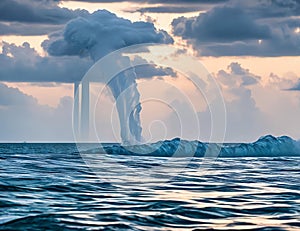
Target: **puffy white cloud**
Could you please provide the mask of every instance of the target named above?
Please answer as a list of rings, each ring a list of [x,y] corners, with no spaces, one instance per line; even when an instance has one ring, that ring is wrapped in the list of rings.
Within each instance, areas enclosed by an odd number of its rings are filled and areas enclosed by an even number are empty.
[[[288,86],[292,86],[299,81],[297,77],[291,74],[287,76],[278,76],[271,73],[270,76],[258,76],[248,69],[244,68],[238,63],[230,63],[227,69],[218,71],[217,73],[213,74],[215,79],[219,85],[224,98],[224,102],[226,107],[226,129],[225,142],[248,142],[255,141],[258,137],[269,134],[276,136],[287,135],[299,140],[300,134],[300,130],[298,124],[300,113],[300,96],[298,92],[286,91]],[[185,123],[182,128],[178,127],[178,115],[175,113],[170,113],[163,121],[168,129],[168,138],[180,136],[180,130],[185,130],[189,131],[189,135],[188,139],[196,139],[197,131],[195,131],[195,124]],[[197,110],[197,116],[200,122],[200,138],[205,141],[209,141],[212,127],[211,115],[208,107],[203,107]],[[190,107],[189,102],[182,99],[176,103],[179,112],[188,112],[190,117],[187,121],[191,121],[195,113]],[[194,102],[201,104],[199,96],[193,94],[189,98]],[[163,137],[163,130],[159,136]]]
[[[253,74],[247,69],[242,68],[240,64],[236,63],[232,63],[228,66],[228,70],[220,70],[215,77],[220,85],[225,98],[225,102],[227,114],[227,127],[225,139],[230,141],[247,140],[247,141],[254,140],[258,137],[266,133],[267,119],[264,115],[262,110],[258,107],[252,91],[255,86],[260,84],[260,77]]]

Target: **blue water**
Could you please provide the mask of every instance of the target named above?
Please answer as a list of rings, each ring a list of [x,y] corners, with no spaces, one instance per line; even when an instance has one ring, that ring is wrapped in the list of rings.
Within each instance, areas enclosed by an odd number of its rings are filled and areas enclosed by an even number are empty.
[[[300,230],[300,158],[288,156],[276,157],[259,157],[219,158],[211,163],[203,175],[202,158],[193,158],[183,170],[175,176],[171,174],[176,165],[168,166],[169,170],[164,172],[167,181],[157,183],[147,180],[135,183],[122,172],[126,168],[134,170],[137,176],[144,176],[148,170],[165,162],[167,157],[123,156],[118,157],[119,164],[123,166],[119,173],[110,175],[114,164],[106,161],[98,172],[89,167],[78,152],[75,144],[0,144],[0,230],[209,230]],[[186,158],[177,158],[176,164],[184,162]],[[116,157],[108,156],[111,160],[116,160]],[[101,167],[101,157],[99,163]]]

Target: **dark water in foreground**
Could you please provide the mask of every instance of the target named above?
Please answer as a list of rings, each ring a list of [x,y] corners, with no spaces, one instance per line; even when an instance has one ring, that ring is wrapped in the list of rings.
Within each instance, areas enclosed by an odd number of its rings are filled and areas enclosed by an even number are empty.
[[[147,182],[133,185],[125,182],[121,183],[114,178],[103,181],[99,175],[95,175],[86,165],[79,154],[75,153],[75,144],[0,144],[0,230],[209,230],[300,230],[300,158],[285,157],[217,159],[204,176],[201,172],[201,158],[194,158],[183,172],[176,177],[166,182],[158,184]],[[123,166],[136,170],[136,174],[142,174],[143,170],[159,165],[165,158],[147,157],[124,157],[120,157]]]

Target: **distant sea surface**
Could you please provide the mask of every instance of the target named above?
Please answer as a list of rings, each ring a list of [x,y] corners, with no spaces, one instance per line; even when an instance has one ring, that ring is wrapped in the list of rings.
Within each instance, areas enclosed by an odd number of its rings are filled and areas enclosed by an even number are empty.
[[[148,181],[132,184],[120,181],[123,175],[120,169],[120,179],[114,178],[108,179],[94,173],[93,169],[89,168],[77,150],[75,144],[31,144],[0,144],[0,230],[136,230],[300,230],[300,157],[292,157],[220,158],[214,161],[203,175],[201,171],[202,158],[193,158],[183,171],[176,176],[162,183],[156,184]],[[164,157],[120,156],[122,166],[135,170],[137,175],[154,166],[158,166],[165,161]],[[110,172],[110,166],[106,164],[102,169],[104,177],[106,169]],[[185,160],[178,158],[177,163]]]

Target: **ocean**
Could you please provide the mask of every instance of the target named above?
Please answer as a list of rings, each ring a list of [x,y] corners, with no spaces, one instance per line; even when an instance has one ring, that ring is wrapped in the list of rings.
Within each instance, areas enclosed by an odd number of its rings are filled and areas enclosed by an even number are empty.
[[[145,175],[154,167],[166,162],[167,157],[146,156],[132,156],[128,155],[116,156],[104,154],[98,159],[99,170],[92,169],[78,152],[75,144],[0,144],[0,230],[145,230],[300,230],[300,157],[284,156],[217,158],[203,171],[202,165],[203,157],[192,157],[186,165],[186,158],[177,158],[175,166],[166,166],[171,169],[164,172],[164,180],[155,182],[155,177],[150,180]],[[135,173],[140,181],[136,182],[125,172],[126,168]],[[115,167],[113,160],[122,166],[117,174],[111,174],[111,169]],[[172,169],[183,162],[185,167],[174,176]],[[103,156],[111,161],[111,167],[107,160],[102,167]],[[102,154],[93,154],[98,157]]]

